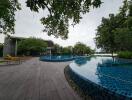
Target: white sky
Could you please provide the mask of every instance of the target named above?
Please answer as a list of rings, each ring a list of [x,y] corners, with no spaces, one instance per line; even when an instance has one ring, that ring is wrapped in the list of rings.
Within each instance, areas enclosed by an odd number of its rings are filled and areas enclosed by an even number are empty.
[[[119,7],[123,4],[122,3],[123,0],[103,0],[104,3],[101,6],[101,7],[90,11],[88,14],[84,15],[82,20],[81,20],[80,24],[79,24],[74,27],[70,26],[69,29],[69,38],[66,40],[62,40],[59,38],[54,38],[54,36],[47,36],[47,34],[43,32],[42,33],[43,27],[40,22],[40,19],[41,17],[46,15],[47,11],[42,11],[42,9],[39,13],[31,12],[30,9],[25,6],[25,0],[19,0],[22,5],[22,10],[16,12],[16,21],[15,32],[14,36],[23,37],[36,37],[41,38],[47,40],[51,40],[55,42],[56,43],[60,44],[62,46],[67,46],[71,45],[72,46],[77,42],[82,42],[89,46],[93,48],[95,48],[95,44],[94,39],[96,31],[98,25],[100,25],[102,17],[109,17],[107,16],[111,13],[116,13],[119,11]],[[4,39],[4,35],[0,35],[0,42],[3,43]]]

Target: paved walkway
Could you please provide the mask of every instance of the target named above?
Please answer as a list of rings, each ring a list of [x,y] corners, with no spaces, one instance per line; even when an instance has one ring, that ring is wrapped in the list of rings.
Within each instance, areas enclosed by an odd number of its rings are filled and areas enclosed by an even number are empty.
[[[39,58],[34,58],[20,65],[8,66],[6,66],[0,67],[0,100],[81,100],[80,97],[79,98],[68,84],[65,78],[64,73],[64,69],[69,63],[70,62],[60,63],[56,63],[42,62],[37,59]]]

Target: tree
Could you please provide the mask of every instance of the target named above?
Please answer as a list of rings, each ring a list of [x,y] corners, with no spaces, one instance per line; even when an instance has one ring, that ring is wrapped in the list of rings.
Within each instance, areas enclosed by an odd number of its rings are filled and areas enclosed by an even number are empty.
[[[120,29],[116,29],[115,33],[116,33],[114,37],[114,39],[117,45],[118,44],[117,46],[118,50],[119,51],[132,51],[132,30],[131,30],[127,28],[118,28]]]
[[[85,14],[90,11],[90,7],[94,7],[96,8],[100,6],[102,2],[100,1],[102,0],[27,0],[26,5],[27,3],[27,7],[29,7],[32,11],[39,12],[39,9],[42,9],[49,12],[47,16],[42,18],[41,17],[41,22],[44,26],[44,32],[45,30],[48,34],[49,35],[54,35],[55,37],[59,37],[59,36],[63,39],[69,38],[68,37],[68,32],[69,20],[72,20],[73,23],[72,24],[74,25],[79,23],[81,18],[82,18],[81,14]],[[18,9],[20,9],[20,5],[18,2],[18,0],[0,0],[0,26],[1,30],[0,31],[5,34],[10,33],[8,32],[14,33],[14,29],[15,15],[15,11]]]
[[[124,50],[132,50],[132,44],[131,46],[132,40],[132,15],[131,17],[132,9],[132,1],[130,1],[124,0],[124,4],[123,5],[120,9],[118,14],[114,15],[115,14],[111,14],[110,13],[109,18],[102,18],[102,22],[101,25],[98,26],[95,41],[96,39],[96,44],[98,48],[101,48],[107,52],[113,52],[111,53]]]
[[[98,48],[102,48],[104,50],[108,52],[112,52],[113,53],[116,49],[116,44],[114,40],[114,32],[113,31],[117,28],[119,24],[116,20],[117,20],[114,14],[110,14],[109,17],[110,18],[102,18],[102,22],[100,26],[98,26],[97,30],[96,39],[95,37],[96,41],[96,44]]]
[[[72,25],[78,24],[79,23],[81,18],[82,18],[82,14],[87,14],[85,13],[89,12],[91,6],[98,8],[101,4],[101,0],[27,0],[27,7],[29,7],[32,11],[39,12],[39,10],[40,8],[44,10],[48,10],[49,14],[45,17],[41,18],[41,22],[44,26],[44,31],[48,33],[48,35],[53,35],[57,37],[59,37],[59,36],[63,39],[64,39],[68,38],[68,34],[69,20],[73,22]]]
[[[26,5],[27,3],[27,8],[28,6],[31,10],[32,11],[39,12],[39,9],[44,9],[42,10],[50,12],[45,17],[41,18],[41,22],[44,26],[44,32],[45,30],[48,34],[49,35],[53,35],[56,37],[60,37],[63,39],[69,38],[68,37],[68,32],[69,20],[73,22],[72,25],[78,24],[79,23],[81,18],[82,18],[82,15],[88,13],[90,9],[90,7],[94,7],[96,8],[100,6],[102,2],[100,1],[102,0],[27,0]],[[14,24],[15,20],[14,15],[15,17],[15,11],[18,9],[20,9],[20,5],[17,0],[0,0],[0,28],[1,33],[7,34],[9,32],[14,33]]]
[[[56,44],[55,43],[52,51],[52,54],[61,54],[62,48],[64,47],[59,46],[61,45]]]
[[[92,50],[90,49],[91,48],[82,43],[78,42],[79,43],[76,43],[73,49],[73,53],[77,55],[91,54],[92,52]]]
[[[44,40],[35,38],[30,38],[23,40],[18,43],[18,52],[19,54],[30,55],[40,55],[40,53],[44,53],[42,52],[46,51],[47,44]]]
[[[0,0],[0,33],[7,34],[11,33],[12,35],[14,33],[15,19],[15,11],[20,10],[20,5],[17,0]]]
[[[73,47],[70,46],[62,48],[62,52],[61,50],[62,54],[67,55],[71,55],[72,53],[72,48]]]

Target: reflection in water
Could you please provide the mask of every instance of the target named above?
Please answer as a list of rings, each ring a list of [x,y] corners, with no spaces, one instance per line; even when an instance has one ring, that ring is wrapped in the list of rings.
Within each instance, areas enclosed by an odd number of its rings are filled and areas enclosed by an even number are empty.
[[[98,67],[111,67],[114,62],[112,59],[106,59],[108,60],[103,59],[101,60],[103,61],[98,63]]]
[[[75,59],[75,62],[79,67],[87,63],[87,61],[90,61],[91,57],[79,57]]]
[[[51,61],[56,62],[62,61],[60,62],[65,61],[70,61],[74,60],[74,56],[70,55],[63,55],[59,56],[55,55],[47,55],[45,56],[41,56],[40,59],[42,61],[48,61],[53,62]]]
[[[121,66],[132,65],[132,60],[129,60],[117,58],[112,58],[110,59],[101,59],[103,60],[99,63],[98,64],[99,67],[108,67],[117,66]]]
[[[70,63],[70,68],[76,73],[82,77],[84,77],[81,79],[85,79],[97,84],[100,88],[102,87],[110,91],[115,92],[124,96],[131,97],[132,97],[132,65],[131,63],[132,61],[121,59],[119,59],[115,58],[114,60],[110,57],[98,57],[94,58],[92,57],[84,58],[86,57],[82,57],[77,59],[71,65]],[[84,67],[79,67],[82,66]]]
[[[105,59],[101,61],[103,62],[102,63],[100,62],[97,67],[96,74],[97,75],[99,80],[99,84],[101,84],[101,86],[102,86],[109,89],[109,90],[114,92],[118,91],[117,92],[127,96],[130,96],[131,95],[132,85],[132,65],[128,64],[128,62],[125,62],[118,59],[115,59],[114,61],[111,59]],[[125,67],[122,65],[123,63],[125,66]],[[117,66],[118,64],[118,68]]]

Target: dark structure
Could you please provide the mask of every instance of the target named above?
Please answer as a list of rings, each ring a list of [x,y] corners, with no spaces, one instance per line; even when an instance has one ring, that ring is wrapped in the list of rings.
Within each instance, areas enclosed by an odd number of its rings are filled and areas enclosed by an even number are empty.
[[[5,37],[4,44],[3,52],[3,56],[12,55],[13,56],[17,56],[17,42],[25,38],[17,37]]]
[[[26,38],[18,37],[5,37],[4,43],[3,54],[4,57],[8,55],[15,56],[17,56],[17,45],[18,41],[23,40],[21,39],[25,39]],[[46,43],[47,41],[48,47],[48,48],[49,51],[47,52],[51,53],[51,49],[53,48],[54,43],[53,42],[49,40],[45,40]]]
[[[3,55],[3,45],[4,44],[0,43],[0,57],[4,56]]]

